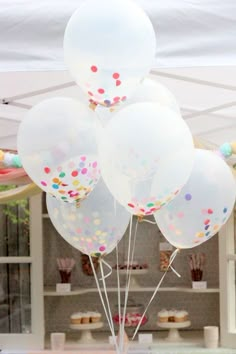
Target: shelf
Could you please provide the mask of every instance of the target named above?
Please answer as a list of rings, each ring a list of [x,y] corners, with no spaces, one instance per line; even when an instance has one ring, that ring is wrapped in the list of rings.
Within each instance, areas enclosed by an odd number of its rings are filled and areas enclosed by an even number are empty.
[[[71,292],[64,292],[62,293],[56,292],[55,287],[46,287],[44,290],[44,296],[68,296],[81,295],[89,293],[97,293],[97,289],[95,288],[73,288]],[[196,289],[194,289],[186,287],[164,287],[157,290],[160,292],[167,292],[200,293],[219,293],[219,288]],[[153,292],[155,291],[155,287],[141,287],[137,288],[130,288],[129,292]],[[118,290],[118,289],[114,287],[109,287],[111,288],[107,288],[107,291],[111,293],[114,292],[115,294]],[[121,288],[121,292],[125,292],[125,288]]]

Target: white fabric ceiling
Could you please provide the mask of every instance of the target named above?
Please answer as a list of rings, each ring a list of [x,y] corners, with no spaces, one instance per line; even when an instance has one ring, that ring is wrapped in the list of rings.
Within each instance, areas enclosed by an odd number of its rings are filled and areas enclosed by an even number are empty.
[[[219,0],[136,0],[148,13],[152,21],[157,34],[157,50],[155,63],[152,71],[151,76],[168,87],[178,99],[183,115],[193,134],[214,144],[218,145],[224,142],[236,140],[236,120],[235,116],[236,108],[236,48],[235,44],[236,32],[236,2],[232,0],[223,1]],[[64,65],[62,45],[64,29],[69,18],[73,12],[79,5],[82,0],[44,0],[40,1],[24,0],[2,0],[0,10],[0,148],[15,149],[18,126],[25,113],[32,105],[48,97],[59,95],[71,96],[85,99],[78,87],[74,85]]]

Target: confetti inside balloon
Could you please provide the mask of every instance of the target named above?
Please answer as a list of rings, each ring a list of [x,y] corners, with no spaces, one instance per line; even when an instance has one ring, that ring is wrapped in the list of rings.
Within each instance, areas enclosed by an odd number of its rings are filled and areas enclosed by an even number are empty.
[[[174,199],[189,177],[193,164],[193,158],[194,150],[192,136],[186,124],[179,114],[165,106],[162,106],[156,103],[137,103],[128,106],[119,111],[101,132],[98,145],[100,164],[101,162],[101,172],[105,182],[113,195],[132,214],[141,216],[146,215],[150,215],[160,209]]]
[[[161,231],[168,241],[176,247],[181,248],[191,248],[201,244],[216,234],[229,218],[234,206],[236,195],[236,184],[232,173],[228,165],[217,155],[210,151],[196,149],[195,152],[194,166],[190,178],[177,197],[171,203],[161,210],[154,214],[157,223]]]
[[[151,22],[146,14],[135,2],[128,0],[88,0],[81,4],[69,21],[65,32],[64,41],[64,49],[65,61],[71,74],[78,84],[93,102],[99,103],[108,107],[112,106],[124,100],[124,97],[130,96],[142,79],[147,75],[151,68],[154,61],[156,44],[155,32]]]
[[[83,200],[94,188],[100,177],[100,170],[98,161],[96,141],[95,137],[97,125],[97,121],[94,112],[81,103],[69,98],[58,97],[43,101],[32,108],[21,123],[18,134],[18,150],[23,166],[27,173],[35,183],[45,191],[55,196],[59,199],[66,202],[71,202]]]
[[[114,199],[108,190],[101,178],[94,191],[79,207],[73,204],[62,203],[49,195],[47,195],[47,206],[49,215],[56,229],[63,238],[74,247],[87,255],[98,256],[110,253],[113,250],[124,234],[129,223],[130,215],[122,206],[117,203],[116,208],[114,208]]]

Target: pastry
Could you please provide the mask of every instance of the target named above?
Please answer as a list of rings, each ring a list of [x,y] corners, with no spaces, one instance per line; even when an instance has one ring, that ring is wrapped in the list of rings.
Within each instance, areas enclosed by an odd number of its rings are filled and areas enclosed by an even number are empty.
[[[83,313],[82,316],[81,323],[84,324],[89,324],[90,322],[90,314],[88,313]]]
[[[164,309],[159,312],[158,313],[158,322],[162,323],[167,322],[168,322],[169,314],[170,313],[166,310]]]
[[[71,315],[70,320],[71,324],[81,324],[82,317],[82,313],[80,312],[76,312],[78,313],[75,313]]]
[[[168,322],[175,322],[175,316],[176,310],[173,310],[173,309],[169,311],[168,316]]]
[[[185,322],[186,320],[186,311],[176,311],[175,313],[174,320],[176,323]]]
[[[101,314],[98,312],[91,312],[90,315],[90,321],[93,323],[97,323],[101,321]]]

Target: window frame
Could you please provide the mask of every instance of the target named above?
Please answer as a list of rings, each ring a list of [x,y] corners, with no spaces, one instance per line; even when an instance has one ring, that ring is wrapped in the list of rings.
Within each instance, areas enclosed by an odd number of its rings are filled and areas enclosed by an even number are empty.
[[[235,212],[234,210],[228,221],[223,227],[219,233],[219,261],[220,295],[220,315],[221,337],[221,345],[225,347],[232,348],[236,348],[236,285],[235,281],[236,253],[235,217]]]
[[[43,286],[43,263],[42,230],[42,195],[38,193],[38,195],[30,197],[29,201],[30,219],[30,238],[29,236],[30,244],[30,257],[0,257],[0,264],[11,264],[15,263],[20,264],[30,264],[31,266],[30,278],[31,282],[30,286],[31,290],[31,333],[27,334],[23,333],[0,333],[0,349],[3,350],[39,350],[44,348],[44,309]]]

